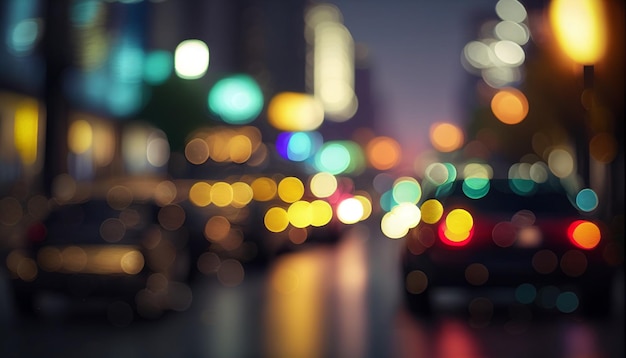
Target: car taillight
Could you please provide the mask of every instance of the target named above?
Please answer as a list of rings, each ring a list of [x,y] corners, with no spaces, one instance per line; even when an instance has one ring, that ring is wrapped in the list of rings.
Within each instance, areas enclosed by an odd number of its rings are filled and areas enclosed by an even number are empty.
[[[26,236],[27,236],[29,242],[33,243],[37,243],[41,242],[45,239],[47,231],[45,226],[42,222],[37,222],[28,228]]]
[[[567,230],[567,235],[570,241],[576,246],[580,248],[589,250],[594,248],[598,245],[601,238],[601,232],[598,226],[594,223],[590,221],[584,220],[576,220],[570,224]]]
[[[439,237],[442,242],[450,246],[466,246],[470,241],[474,232],[474,224],[472,215],[466,209],[454,209],[447,214],[445,220],[441,221],[439,225],[438,232]]]

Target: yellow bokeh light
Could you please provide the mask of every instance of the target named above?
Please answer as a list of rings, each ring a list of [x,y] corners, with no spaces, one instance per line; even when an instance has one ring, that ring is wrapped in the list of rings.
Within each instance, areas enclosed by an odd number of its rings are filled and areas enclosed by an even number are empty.
[[[267,111],[267,117],[269,122],[274,128],[285,131],[309,131],[318,128],[322,123],[324,119],[324,110],[322,106],[313,96],[304,93],[288,92],[283,92],[274,96],[269,103]]]
[[[607,45],[608,33],[606,16],[603,6],[603,1],[593,0],[552,0],[549,7],[549,15],[550,23],[558,43],[566,54],[575,62],[584,65],[591,65],[597,62],[605,54]]]
[[[363,213],[361,219],[360,217],[360,221],[366,220],[371,214],[372,212],[372,204],[371,200],[368,196],[364,196],[368,193],[364,193],[364,195],[355,195],[354,198],[360,202],[363,208]]]
[[[228,144],[230,161],[231,160],[235,163],[243,163],[247,161],[250,157],[252,153],[252,144],[250,140],[251,139],[244,135],[236,135],[231,138],[230,139]]]
[[[132,275],[138,274],[143,269],[144,265],[144,257],[138,250],[133,250],[125,254],[124,254],[120,260],[121,269],[124,273]]]
[[[189,191],[189,200],[195,205],[201,207],[208,206],[211,202],[211,185],[205,182],[198,182],[193,184]]]
[[[231,185],[233,192],[233,200],[232,205],[236,207],[243,207],[249,203],[250,203],[253,198],[253,191],[251,187],[247,183],[241,182],[236,182]]]
[[[443,206],[439,200],[435,199],[429,199],[424,202],[421,206],[421,216],[422,214],[421,220],[428,224],[433,224],[439,221],[443,214]]]
[[[210,192],[211,202],[219,207],[223,207],[227,206],[231,204],[233,200],[233,189],[229,183],[223,182],[215,182],[211,187]]]
[[[507,88],[501,90],[495,94],[491,101],[491,109],[496,118],[502,122],[510,125],[519,123],[525,119],[528,113],[529,109],[528,101],[525,95],[519,90],[512,88]]]
[[[311,204],[306,201],[296,201],[290,205],[287,211],[290,223],[295,227],[299,228],[303,228],[308,226],[312,224],[313,218]]]
[[[85,152],[91,148],[93,141],[93,131],[91,125],[85,120],[75,120],[70,126],[68,132],[68,145],[71,151],[76,154],[81,154]]]
[[[289,223],[289,218],[288,214],[286,210],[280,207],[271,207],[266,213],[264,217],[264,223],[267,229],[272,232],[282,232],[288,227]]]
[[[15,112],[14,135],[14,141],[15,147],[18,152],[23,163],[27,165],[35,163],[37,157],[38,137],[38,133],[39,111],[37,102],[33,100],[25,100],[20,103]]]
[[[460,209],[454,209],[447,214],[445,221],[446,228],[450,233],[462,235],[467,235],[473,226],[473,217],[467,210],[458,208]]]
[[[313,200],[310,205],[312,212],[312,218],[311,225],[316,227],[320,227],[325,225],[329,223],[333,215],[333,211],[331,205],[327,202],[323,200]]]
[[[292,203],[296,201],[301,199],[304,193],[304,185],[300,179],[296,177],[287,177],[282,179],[279,183],[277,188],[279,197],[286,203]]]
[[[272,199],[276,196],[277,188],[277,184],[273,179],[266,177],[258,177],[251,183],[251,187],[253,191],[253,196],[254,200],[261,201],[268,201]]]

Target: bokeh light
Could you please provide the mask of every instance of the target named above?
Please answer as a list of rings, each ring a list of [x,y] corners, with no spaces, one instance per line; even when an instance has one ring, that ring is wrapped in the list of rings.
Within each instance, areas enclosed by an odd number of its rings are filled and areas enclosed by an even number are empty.
[[[527,12],[525,8],[519,1],[515,0],[500,0],[496,3],[495,10],[497,15],[503,20],[507,20],[519,23],[523,22],[527,17]]]
[[[147,53],[144,60],[143,77],[146,82],[151,85],[159,85],[165,82],[171,75],[173,68],[173,62],[174,62],[172,54],[168,51],[164,50],[155,50]]]
[[[417,180],[411,177],[400,177],[395,182],[392,190],[392,194],[395,202],[399,203],[408,202],[416,205],[421,198],[422,192],[421,187]]]
[[[590,212],[594,210],[598,207],[598,197],[594,190],[586,188],[579,191],[577,195],[575,200],[577,207],[581,210],[586,212]]]
[[[267,113],[268,122],[275,128],[279,130],[292,132],[303,131],[309,131],[317,129],[322,123],[324,119],[324,110],[322,106],[313,96],[304,93],[288,92],[282,92],[275,95],[268,104]]]
[[[233,200],[231,205],[235,207],[240,208],[244,207],[248,204],[253,200],[253,191],[249,184],[242,182],[234,182],[231,186],[233,190]]]
[[[286,210],[280,207],[271,207],[265,214],[264,219],[264,223],[267,229],[272,232],[282,232],[288,227],[289,223],[289,218],[288,214]]]
[[[550,170],[553,174],[559,178],[565,178],[569,176],[575,172],[575,162],[573,157],[570,152],[564,149],[560,148],[556,148],[549,153],[548,160],[548,166]]]
[[[281,180],[278,184],[277,190],[279,196],[284,202],[288,203],[292,203],[296,201],[301,199],[304,194],[304,185],[300,179],[296,177],[286,177]]]
[[[443,206],[439,200],[435,199],[430,199],[423,202],[420,208],[421,210],[421,220],[428,224],[433,224],[439,221],[443,214]]]
[[[68,131],[68,146],[71,151],[76,154],[80,154],[84,153],[91,148],[93,141],[93,131],[91,125],[85,120],[76,120],[70,124]]]
[[[346,198],[340,202],[337,208],[337,217],[342,223],[347,224],[353,224],[359,222],[363,216],[364,210],[363,206],[360,200],[353,198]]]
[[[283,132],[278,135],[275,143],[278,153],[284,158],[294,161],[301,162],[306,160],[313,156],[319,149],[322,145],[323,139],[320,133],[315,131],[311,131],[309,132]]]
[[[211,202],[211,184],[204,182],[197,182],[192,185],[189,191],[189,200],[195,205],[201,207],[208,206]]]
[[[211,186],[210,191],[211,202],[215,205],[219,207],[225,207],[231,204],[233,200],[233,189],[229,183],[223,182],[216,182]]]
[[[529,110],[529,105],[526,96],[520,91],[514,88],[504,88],[497,92],[493,97],[491,101],[491,109],[496,118],[503,123],[512,125],[519,123],[525,119]]]
[[[189,39],[179,43],[175,50],[174,57],[174,65],[176,73],[180,78],[189,80],[201,78],[206,74],[209,64],[209,48],[203,41],[196,39]]]
[[[209,149],[208,145],[204,139],[198,138],[193,138],[186,144],[184,152],[186,160],[193,164],[198,165],[205,163],[209,157]]]
[[[437,122],[430,126],[430,140],[434,148],[442,152],[451,152],[457,150],[463,145],[464,139],[464,135],[461,129],[454,124]]]
[[[24,164],[29,165],[34,164],[37,158],[39,125],[39,104],[34,100],[23,100],[18,105],[15,112],[14,127],[13,136],[14,134],[14,144]]]
[[[215,83],[209,92],[208,97],[208,106],[211,112],[215,114],[222,120],[230,124],[245,124],[254,120],[260,113],[263,107],[264,101],[263,93],[255,80],[250,76],[243,74],[239,74],[224,78]]]
[[[614,135],[610,133],[598,133],[592,137],[589,145],[589,149],[591,157],[601,163],[611,163],[615,158],[617,154],[619,145]]]
[[[332,220],[333,214],[333,210],[330,204],[323,200],[315,200],[310,203],[310,207],[312,212],[312,216],[311,225],[315,227],[319,227],[323,226],[327,224]]]
[[[392,138],[383,136],[373,138],[370,142],[368,142],[365,151],[370,165],[376,169],[381,170],[388,170],[393,168],[400,162],[401,156],[401,148],[398,142]]]
[[[310,184],[310,189],[313,195],[319,198],[326,198],[331,196],[336,190],[338,186],[337,179],[333,174],[326,172],[319,172],[311,177]]]
[[[474,223],[472,215],[466,210],[461,208],[457,208],[450,211],[446,216],[445,220],[439,224],[439,236],[442,242],[451,246],[462,246],[467,244],[471,239],[474,227]]]
[[[261,201],[268,201],[272,199],[276,196],[277,192],[277,183],[273,179],[266,177],[260,177],[255,179],[251,184],[252,189],[254,194],[253,196],[254,200]]]
[[[310,203],[304,200],[300,200],[295,202],[291,204],[287,210],[289,221],[294,227],[299,228],[304,228],[311,225],[313,220],[313,212]]]
[[[585,249],[592,249],[598,245],[601,239],[601,232],[598,226],[594,223],[590,221],[584,220],[577,220],[571,224],[568,228],[567,233],[570,240],[573,244],[580,248]]]
[[[551,26],[558,43],[566,54],[575,62],[584,65],[591,65],[598,61],[606,52],[608,33],[603,2],[592,0],[552,0],[549,6],[548,13]]]

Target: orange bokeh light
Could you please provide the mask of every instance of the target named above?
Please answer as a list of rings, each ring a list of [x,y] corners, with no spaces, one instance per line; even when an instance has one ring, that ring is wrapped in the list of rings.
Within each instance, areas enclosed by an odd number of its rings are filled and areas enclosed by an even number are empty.
[[[594,223],[589,221],[583,220],[577,220],[571,224],[568,228],[568,236],[571,242],[578,247],[584,249],[591,249],[595,248],[598,244],[601,238],[601,233],[599,227]]]
[[[396,166],[400,160],[401,156],[401,148],[398,142],[390,137],[381,136],[372,139],[367,145],[366,150],[367,156],[372,167],[379,170],[387,170]]]
[[[450,123],[444,123],[441,122],[435,123],[430,127],[430,139],[434,148],[442,152],[451,152],[458,149],[463,145],[464,139],[463,133],[459,127]]]
[[[491,101],[491,108],[493,113],[497,119],[506,124],[510,124],[511,125],[519,123],[525,119],[529,110],[529,105],[526,96],[519,90],[512,88],[507,88],[501,90],[495,94]]]

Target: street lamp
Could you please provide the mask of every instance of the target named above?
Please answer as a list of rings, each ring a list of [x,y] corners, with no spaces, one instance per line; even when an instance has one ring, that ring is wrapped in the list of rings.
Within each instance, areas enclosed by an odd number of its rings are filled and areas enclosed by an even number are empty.
[[[602,58],[606,52],[607,42],[607,35],[606,20],[603,5],[603,1],[593,0],[551,0],[549,11],[550,22],[558,43],[561,48],[567,56],[577,63],[586,66],[592,66]]]
[[[583,66],[584,96],[591,95],[591,100],[583,103],[586,109],[590,111],[593,104],[593,91],[594,65],[604,57],[607,47],[608,31],[604,5],[604,0],[551,0],[548,11],[550,24],[558,45],[565,55],[575,63]],[[587,184],[590,180],[590,168],[591,160],[589,144],[590,134],[587,128],[583,128],[585,134],[576,139],[584,142],[579,154],[582,158],[584,180]],[[597,189],[607,190],[605,186],[599,185]],[[576,148],[581,148],[578,144]]]

